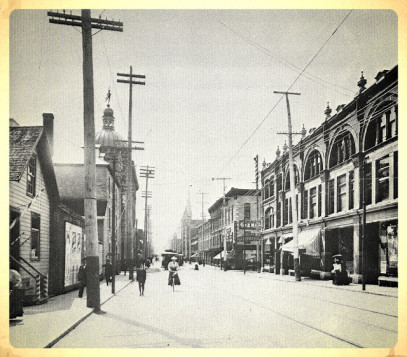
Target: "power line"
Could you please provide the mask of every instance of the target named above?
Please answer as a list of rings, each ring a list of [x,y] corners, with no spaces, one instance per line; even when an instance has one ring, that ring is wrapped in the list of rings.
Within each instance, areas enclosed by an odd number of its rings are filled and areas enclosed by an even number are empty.
[[[241,33],[236,30],[232,29],[232,28],[221,21],[215,18],[216,23],[217,22],[226,28],[233,33],[240,37],[251,45],[259,50],[263,53],[275,59],[282,64],[292,69],[293,71],[298,73],[302,71],[302,69],[291,62],[277,55],[273,54],[270,50],[263,46],[257,43]],[[304,77],[317,83],[326,86],[325,85],[316,81],[320,81],[325,83],[332,87],[333,86],[340,88],[353,93],[351,89],[340,86],[334,83],[332,83],[323,79],[310,74],[311,73],[305,73]],[[346,96],[352,96],[336,90],[335,91],[342,94]]]
[[[287,90],[288,92],[303,74],[305,71],[311,64],[333,36],[348,17],[352,11],[351,9],[341,22],[336,28],[333,32],[323,44],[317,52],[304,68],[302,71],[296,78],[292,83]],[[237,155],[241,150],[253,136],[278,105],[284,96],[282,95],[275,105],[272,108],[257,126],[254,130],[239,148],[235,154],[232,157],[223,167],[220,172],[221,173]]]

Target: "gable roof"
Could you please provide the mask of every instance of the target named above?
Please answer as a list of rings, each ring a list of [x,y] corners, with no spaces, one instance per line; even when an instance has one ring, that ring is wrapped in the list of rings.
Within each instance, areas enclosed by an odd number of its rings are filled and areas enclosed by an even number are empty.
[[[9,181],[19,181],[25,171],[32,154],[36,151],[37,153],[38,160],[41,166],[42,174],[48,196],[54,202],[59,202],[59,193],[55,173],[53,167],[50,149],[47,137],[44,128],[41,126],[18,126],[16,127],[9,127]]]
[[[26,127],[9,127],[9,181],[19,181],[34,151],[43,131],[43,127],[39,126],[30,126]]]

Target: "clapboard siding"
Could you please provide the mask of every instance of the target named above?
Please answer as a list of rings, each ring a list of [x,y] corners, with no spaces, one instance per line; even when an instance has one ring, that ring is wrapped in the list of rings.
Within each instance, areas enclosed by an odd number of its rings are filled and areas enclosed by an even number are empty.
[[[34,199],[26,194],[27,176],[27,168],[23,173],[19,182],[15,181],[10,181],[9,188],[10,206],[19,208],[22,215],[19,221],[21,238],[20,239],[20,255],[39,271],[43,274],[48,274],[49,270],[50,225],[50,202],[47,188],[45,185],[43,174],[38,157],[36,163],[36,195],[40,192],[41,188],[45,187],[45,190],[34,201],[28,210],[23,212],[25,206]],[[40,214],[40,260],[31,260],[30,254],[31,248],[31,239],[26,240],[31,234],[31,211]],[[20,272],[23,278],[30,277],[22,268]],[[30,278],[30,286],[33,286],[34,282],[32,278]],[[23,263],[22,264],[30,270],[32,270]],[[35,276],[37,274],[33,272]]]

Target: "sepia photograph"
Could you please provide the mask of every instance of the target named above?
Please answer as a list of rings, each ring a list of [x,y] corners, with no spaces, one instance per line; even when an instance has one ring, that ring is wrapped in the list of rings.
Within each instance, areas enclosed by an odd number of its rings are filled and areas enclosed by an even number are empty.
[[[301,349],[312,355],[311,351],[334,349],[341,355],[360,350],[382,351],[381,356],[400,356],[404,324],[399,306],[399,256],[398,252],[399,154],[399,71],[399,13],[390,7],[365,9],[357,7],[332,9],[192,9],[103,9],[14,9],[8,17],[9,135],[8,141],[9,285],[8,341],[1,341],[9,356],[23,356],[28,349],[114,349],[134,355],[136,350],[163,349],[153,353],[176,353],[182,349],[212,353],[210,349],[237,349],[268,349],[266,354]]]

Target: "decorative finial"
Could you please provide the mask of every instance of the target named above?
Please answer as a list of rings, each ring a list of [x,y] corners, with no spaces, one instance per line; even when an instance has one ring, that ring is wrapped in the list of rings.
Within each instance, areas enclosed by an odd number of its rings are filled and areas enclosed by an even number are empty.
[[[105,99],[105,101],[109,102],[108,103],[107,106],[110,107],[110,100],[111,96],[110,87],[109,87],[107,95]]]
[[[357,84],[360,88],[359,92],[361,93],[362,92],[366,89],[365,86],[367,82],[368,81],[364,78],[363,73],[363,71],[361,71],[361,77]]]
[[[264,158],[262,165],[263,169],[266,167],[266,162]]]
[[[329,102],[327,102],[327,106],[324,112],[325,116],[326,114],[325,120],[328,120],[331,116],[332,109],[329,106]]]
[[[305,138],[307,132],[305,128],[304,123],[301,131],[302,138]]]
[[[283,153],[287,153],[286,152],[288,148],[287,143],[286,145],[286,141],[285,140],[283,147]]]
[[[278,145],[276,152],[277,159],[279,157],[281,152],[279,148],[279,147]]]

